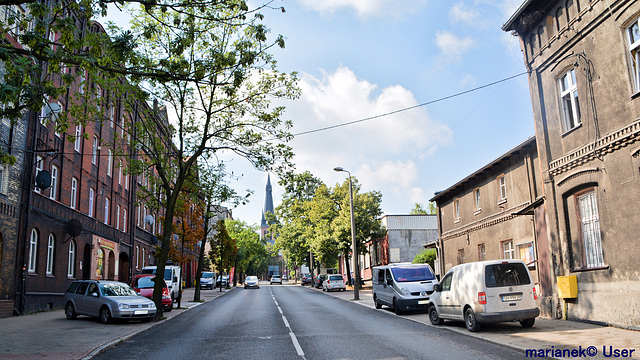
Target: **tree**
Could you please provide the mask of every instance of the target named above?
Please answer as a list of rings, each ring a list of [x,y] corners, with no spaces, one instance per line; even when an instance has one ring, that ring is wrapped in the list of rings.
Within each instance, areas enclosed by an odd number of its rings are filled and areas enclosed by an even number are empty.
[[[417,203],[416,202],[414,207],[410,212],[411,215],[425,215],[429,214],[434,215],[438,212],[436,212],[436,204],[432,202],[428,202],[428,210],[425,210],[421,204]]]
[[[412,263],[416,264],[419,263],[426,263],[430,265],[432,269],[434,268],[434,264],[437,256],[436,251],[435,249],[424,249],[423,251],[416,255]]]
[[[217,269],[220,276],[225,272],[228,272],[232,264],[234,264],[238,250],[236,242],[229,234],[226,228],[224,220],[218,220],[214,229],[216,233],[210,241],[211,249],[208,255],[213,263],[216,264]]]
[[[226,220],[225,225],[231,237],[236,240],[238,251],[236,261],[236,272],[241,280],[243,274],[256,275],[267,272],[268,268],[268,255],[265,241],[261,241],[258,231],[260,230],[257,225],[250,226],[244,222],[239,220]]]

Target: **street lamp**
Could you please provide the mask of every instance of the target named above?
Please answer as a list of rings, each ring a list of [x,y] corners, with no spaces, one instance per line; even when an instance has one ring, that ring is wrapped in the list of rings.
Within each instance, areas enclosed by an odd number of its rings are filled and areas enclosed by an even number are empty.
[[[341,167],[335,167],[333,170],[337,172],[347,172],[349,175],[350,213],[351,217],[351,227],[352,249],[353,264],[354,274],[354,300],[359,300],[359,289],[360,285],[359,276],[359,269],[357,257],[357,249],[355,235],[355,222],[354,217],[353,196],[353,192],[351,176],[350,171],[346,170]]]

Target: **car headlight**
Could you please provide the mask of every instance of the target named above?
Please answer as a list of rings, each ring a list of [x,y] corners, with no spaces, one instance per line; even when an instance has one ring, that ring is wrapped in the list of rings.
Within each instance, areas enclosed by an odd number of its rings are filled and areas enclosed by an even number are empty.
[[[411,294],[409,290],[405,288],[400,288],[400,293],[404,295],[409,295]]]
[[[155,309],[156,307],[155,303],[153,302],[152,302],[149,307]]]
[[[120,308],[118,309],[128,309],[130,308],[129,304],[119,303],[118,307]]]

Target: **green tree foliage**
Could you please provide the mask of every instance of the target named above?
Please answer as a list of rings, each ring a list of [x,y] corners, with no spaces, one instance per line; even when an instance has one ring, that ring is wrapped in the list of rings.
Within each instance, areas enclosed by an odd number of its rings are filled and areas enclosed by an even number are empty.
[[[434,263],[437,257],[435,249],[424,249],[423,251],[416,255],[412,263],[416,264],[419,263],[425,263],[430,265],[433,270],[434,266]]]
[[[235,240],[230,235],[226,228],[224,220],[219,220],[214,227],[215,234],[210,241],[211,249],[208,254],[210,259],[217,269],[219,273],[228,272],[234,264],[238,252],[238,248]]]
[[[236,265],[236,272],[239,276],[243,274],[250,275],[258,275],[262,273],[266,273],[268,269],[268,261],[269,255],[266,247],[266,243],[260,240],[258,225],[251,226],[243,221],[237,220],[226,220],[225,225],[231,238],[235,239],[238,249]]]
[[[429,214],[434,215],[437,213],[436,207],[436,203],[430,202],[428,204],[428,210],[425,210],[422,205],[422,204],[417,203],[416,202],[414,207],[410,212],[411,215],[425,215]]]

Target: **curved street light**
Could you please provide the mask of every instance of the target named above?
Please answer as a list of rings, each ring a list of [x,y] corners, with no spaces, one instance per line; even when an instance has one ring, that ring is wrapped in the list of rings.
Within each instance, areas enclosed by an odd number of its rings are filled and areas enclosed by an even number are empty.
[[[354,300],[359,300],[359,289],[360,285],[359,276],[359,269],[357,257],[357,249],[355,235],[355,225],[354,214],[353,197],[353,193],[351,175],[349,171],[341,167],[335,167],[333,170],[337,172],[347,172],[349,175],[350,214],[351,216],[351,229],[352,247],[353,269],[355,279],[354,279]]]

